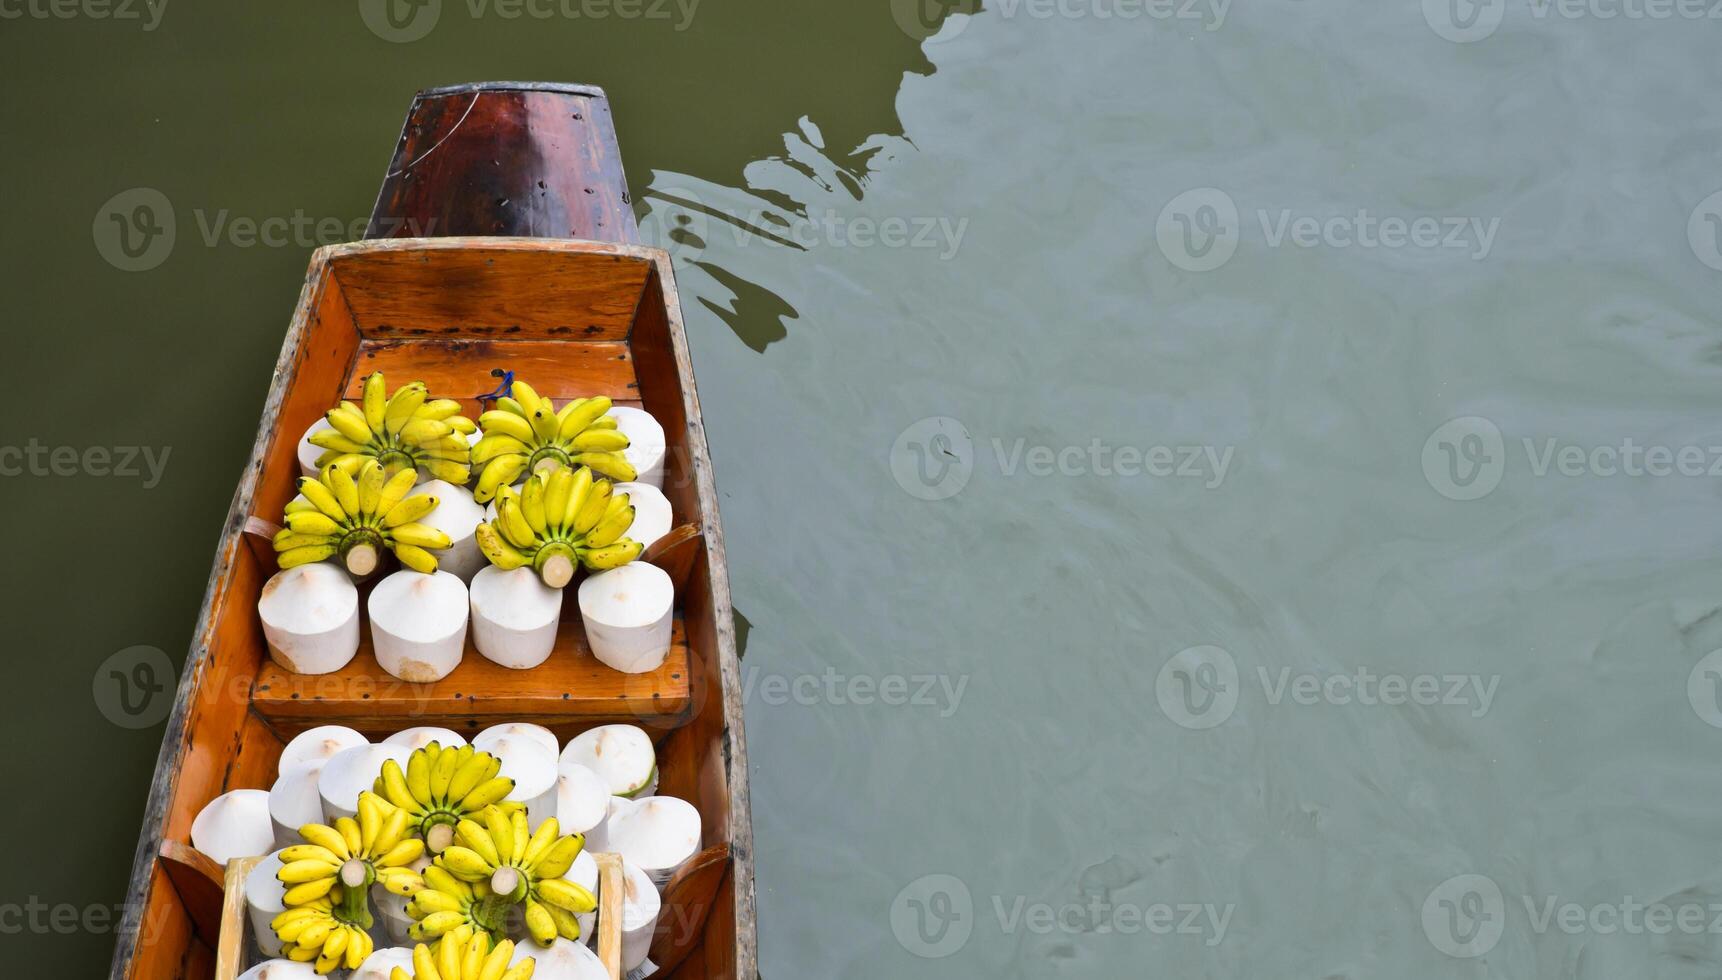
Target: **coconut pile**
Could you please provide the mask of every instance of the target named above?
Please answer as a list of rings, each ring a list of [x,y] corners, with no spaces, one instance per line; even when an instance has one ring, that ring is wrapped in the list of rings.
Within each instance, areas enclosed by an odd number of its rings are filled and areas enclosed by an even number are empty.
[[[623,861],[622,931],[624,972],[632,972],[644,965],[662,903],[660,888],[699,851],[702,829],[698,810],[685,800],[656,794],[659,778],[655,746],[643,728],[623,724],[598,726],[561,743],[550,729],[530,723],[506,723],[483,729],[470,740],[474,749],[495,755],[514,787],[505,800],[524,805],[529,828],[554,817],[562,834],[584,834],[585,846],[563,876],[601,899],[595,852],[616,852]],[[270,789],[241,789],[216,797],[194,818],[192,844],[221,864],[242,856],[264,858],[246,877],[243,887],[254,966],[242,975],[253,980],[288,980],[316,976],[311,964],[286,960],[270,923],[285,910],[281,850],[301,843],[297,827],[309,823],[330,824],[359,812],[359,794],[379,787],[386,762],[404,766],[413,752],[435,743],[445,748],[468,744],[458,732],[440,727],[411,727],[374,742],[356,730],[333,725],[308,729],[283,747],[276,781]],[[355,979],[388,978],[394,966],[411,969],[414,921],[407,913],[408,900],[376,884],[371,887],[373,953],[355,970],[335,974]],[[606,976],[594,952],[597,912],[578,915],[580,941],[557,938],[547,947],[517,935],[513,961],[534,958],[536,978],[597,978]],[[427,850],[413,867],[421,873],[437,862]]]
[[[469,637],[480,655],[511,670],[537,667],[550,657],[560,630],[564,592],[579,564],[562,555],[509,568],[480,548],[486,529],[497,524],[497,496],[519,498],[528,484],[560,470],[600,479],[601,497],[617,497],[619,542],[633,548],[616,557],[614,548],[578,552],[588,572],[578,583],[576,599],[594,657],[625,674],[655,671],[669,651],[675,596],[669,576],[651,564],[630,560],[673,527],[672,508],[661,490],[667,447],[664,429],[648,412],[600,398],[577,399],[560,407],[509,374],[502,397],[476,423],[459,415],[453,399],[431,399],[417,381],[388,394],[380,373],[365,378],[363,405],[345,401],[307,429],[297,449],[303,477],[274,542],[282,568],[262,589],[257,609],[271,658],[286,671],[312,675],[336,672],[354,660],[361,642],[361,607],[380,669],[408,683],[433,683],[446,677],[461,663]],[[390,552],[401,569],[381,576]]]

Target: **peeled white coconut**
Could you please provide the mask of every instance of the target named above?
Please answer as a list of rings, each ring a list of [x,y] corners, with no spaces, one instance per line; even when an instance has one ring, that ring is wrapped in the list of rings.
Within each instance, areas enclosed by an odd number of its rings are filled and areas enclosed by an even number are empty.
[[[551,730],[543,726],[530,723],[518,722],[500,724],[488,727],[473,737],[472,744],[476,750],[495,752],[489,746],[500,738],[519,736],[531,739],[542,745],[554,755],[558,752],[559,742]]]
[[[284,899],[285,885],[275,876],[283,865],[278,851],[264,858],[248,873],[243,886],[252,931],[260,951],[265,957],[276,957],[281,955],[283,945],[270,926],[274,917],[285,910]]]
[[[367,744],[346,749],[333,756],[324,766],[318,781],[318,786],[325,822],[332,825],[338,817],[356,817],[358,797],[362,792],[372,790],[386,760],[393,759],[404,768],[411,753],[404,746],[383,744]]]
[[[283,959],[270,959],[251,968],[239,976],[238,980],[321,980],[312,963],[304,963]]]
[[[439,569],[455,575],[469,584],[475,573],[488,565],[475,540],[476,527],[485,521],[485,510],[475,502],[470,491],[441,480],[430,480],[415,487],[407,496],[429,495],[437,497],[438,506],[418,522],[445,532],[451,540],[451,548],[437,552]]]
[[[624,859],[623,864],[622,947],[621,965],[624,974],[633,971],[647,959],[661,911],[661,899],[657,885],[643,869]]]
[[[407,912],[408,898],[389,892],[380,882],[372,886],[370,896],[374,914],[373,938],[380,942],[409,946],[414,942],[408,932],[414,921]],[[430,854],[424,854],[409,866],[421,874],[434,863]]]
[[[303,674],[326,674],[346,666],[357,652],[359,641],[358,592],[345,570],[325,561],[300,565],[273,575],[262,588],[258,609],[270,655],[285,671]]]
[[[698,851],[701,835],[701,820],[697,809],[685,801],[673,797],[656,796],[637,801],[613,796],[605,828],[605,848],[621,856],[647,873],[655,883],[662,885]]]
[[[639,408],[615,406],[607,413],[617,419],[617,429],[629,437],[630,444],[623,452],[624,457],[633,465],[637,473],[636,481],[661,488],[664,476],[664,462],[666,451],[666,439],[663,427],[653,416]]]
[[[222,794],[211,801],[195,816],[190,835],[193,846],[221,866],[236,858],[266,855],[274,848],[274,832],[268,814],[268,792],[255,789],[241,789]]]
[[[596,897],[599,893],[600,883],[599,869],[591,847],[584,847],[577,856],[563,878],[580,885]],[[597,913],[593,912],[577,913],[576,918],[580,928],[580,940],[588,946],[595,944],[596,933],[595,926]]]
[[[403,946],[376,948],[360,965],[357,970],[350,974],[348,980],[391,980],[392,972],[396,967],[403,969],[410,977],[413,973],[412,959],[413,949]]]
[[[536,667],[547,659],[554,648],[563,597],[562,591],[548,587],[530,566],[507,570],[488,565],[471,580],[470,601],[474,647],[486,658],[505,667],[520,669]]]
[[[613,569],[590,575],[578,586],[578,601],[589,647],[600,662],[623,673],[645,673],[660,667],[671,646],[674,595],[673,583],[666,572],[650,563],[636,561]]]
[[[298,829],[308,823],[320,823],[325,818],[318,786],[320,774],[327,760],[318,758],[288,770],[278,777],[268,794],[268,806],[276,848],[283,848],[303,842]]]
[[[458,576],[439,569],[429,574],[403,569],[384,578],[372,591],[367,604],[376,659],[386,673],[410,683],[430,683],[446,677],[460,662],[464,652],[468,614],[467,587]]]
[[[609,780],[592,769],[577,762],[559,762],[558,769],[556,816],[563,834],[581,833],[586,835],[602,823],[607,815],[611,793]]]
[[[514,779],[514,789],[506,799],[526,804],[529,824],[534,828],[556,811],[557,757],[540,740],[528,734],[504,734],[481,743],[477,737],[473,741],[474,747],[497,756],[501,763],[499,775]]]
[[[614,724],[592,728],[571,739],[560,755],[559,766],[582,765],[603,777],[612,795],[637,798],[651,795],[657,784],[655,747],[649,735],[641,727],[625,724]]]
[[[624,536],[639,542],[647,548],[670,531],[673,525],[672,507],[658,486],[641,482],[615,483],[612,493],[626,493],[635,511],[634,521]]]
[[[466,739],[455,731],[445,728],[430,726],[422,726],[403,730],[383,739],[384,744],[403,746],[411,752],[424,747],[434,741],[442,747],[459,747],[467,744]]]
[[[327,725],[311,728],[290,740],[284,748],[278,763],[278,774],[284,774],[289,770],[311,762],[325,761],[341,751],[352,746],[369,744],[369,740],[361,733],[351,728],[337,725]]]
[[[332,430],[333,426],[328,422],[326,417],[319,417],[304,433],[297,447],[297,456],[302,475],[315,479],[321,474],[317,462],[325,450],[312,444],[309,440],[311,436],[320,431]]]
[[[527,941],[518,942],[509,966],[514,966],[529,958],[534,961],[533,980],[609,980],[609,975],[602,962],[586,945],[557,937],[548,948],[538,946],[535,942]]]

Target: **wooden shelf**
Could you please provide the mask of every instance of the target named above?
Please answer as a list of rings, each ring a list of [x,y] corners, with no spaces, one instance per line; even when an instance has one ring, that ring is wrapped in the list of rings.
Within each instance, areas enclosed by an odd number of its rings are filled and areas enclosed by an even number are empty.
[[[658,670],[642,674],[624,674],[599,663],[589,652],[581,622],[566,609],[553,652],[541,666],[526,670],[505,669],[480,655],[469,640],[461,663],[443,680],[428,684],[406,683],[383,672],[375,659],[367,623],[356,658],[340,671],[324,675],[291,674],[265,658],[251,693],[253,710],[284,738],[318,725],[341,724],[369,733],[384,733],[419,725],[435,725],[466,732],[503,722],[530,722],[567,729],[621,721],[662,729],[685,723],[690,704],[689,652],[682,618],[674,621],[671,650]]]

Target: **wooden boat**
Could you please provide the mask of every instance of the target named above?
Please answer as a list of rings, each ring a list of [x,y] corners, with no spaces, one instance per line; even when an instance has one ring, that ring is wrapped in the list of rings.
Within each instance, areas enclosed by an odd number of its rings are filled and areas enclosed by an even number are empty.
[[[148,800],[111,975],[139,980],[212,977],[220,938],[222,869],[189,845],[189,828],[199,808],[229,789],[270,787],[284,742],[316,724],[345,724],[376,738],[412,725],[440,725],[464,732],[511,719],[548,725],[562,740],[596,724],[624,721],[646,726],[657,739],[662,793],[692,801],[703,816],[703,851],[669,882],[651,956],[666,980],[757,977],[746,756],[731,609],[715,490],[670,261],[664,251],[639,245],[606,98],[594,87],[493,83],[421,92],[414,101],[364,241],[316,251],[271,382],[256,442],[229,512]],[[511,672],[469,652],[459,667],[439,683],[409,684],[383,674],[365,642],[354,662],[335,674],[312,677],[285,673],[268,657],[256,608],[261,586],[276,571],[273,550],[246,527],[279,519],[297,475],[296,446],[308,426],[375,369],[396,380],[423,379],[438,396],[462,398],[471,417],[479,396],[496,388],[495,368],[514,369],[556,400],[600,394],[646,409],[663,423],[669,443],[664,484],[678,526],[643,557],[668,571],[677,586],[674,648],[661,669],[641,676],[617,673],[591,659],[571,595],[555,653],[538,669]],[[448,237],[405,237],[417,230]]]

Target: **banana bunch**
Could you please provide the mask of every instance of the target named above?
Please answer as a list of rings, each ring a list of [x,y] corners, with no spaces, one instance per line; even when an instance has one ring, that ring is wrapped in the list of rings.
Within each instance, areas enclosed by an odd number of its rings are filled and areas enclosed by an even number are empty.
[[[482,933],[466,937],[446,936],[440,941],[434,954],[428,945],[418,944],[413,951],[413,971],[410,976],[404,968],[396,967],[392,970],[390,980],[529,980],[535,970],[535,960],[528,958],[512,968],[508,966],[516,945],[507,939],[494,944]]]
[[[356,817],[337,818],[334,826],[308,823],[299,829],[305,843],[284,849],[281,856],[283,864],[276,877],[288,886],[283,903],[292,907],[315,901],[330,893],[337,884],[353,890],[380,881],[392,893],[408,897],[423,887],[422,879],[409,866],[424,853],[424,841],[407,835],[409,814],[373,793],[360,793]]]
[[[365,458],[378,459],[390,476],[404,469],[423,468],[435,478],[463,486],[470,478],[470,445],[466,436],[477,429],[475,422],[460,415],[460,404],[452,399],[428,400],[428,388],[420,381],[410,382],[388,395],[383,375],[378,371],[365,378],[361,406],[345,401],[325,415],[333,429],[316,431],[308,440],[325,451],[316,463],[321,468],[333,464],[347,469],[350,476]]]
[[[356,923],[344,921],[337,916],[330,898],[325,897],[307,905],[289,909],[272,919],[272,927],[283,942],[283,956],[297,962],[313,962],[316,973],[326,975],[339,966],[354,970],[373,952],[373,942],[369,934]],[[340,896],[341,891],[338,886],[333,895]]]
[[[417,941],[433,941],[439,938],[482,934],[494,939],[505,938],[507,931],[507,913],[514,903],[505,898],[497,899],[486,881],[470,882],[462,881],[440,866],[433,865],[424,871],[425,888],[415,893],[407,903],[407,914],[415,920],[408,934]]]
[[[336,463],[324,468],[319,479],[301,478],[297,486],[303,499],[295,499],[285,507],[284,528],[273,537],[281,570],[338,556],[353,574],[363,576],[375,570],[381,548],[393,552],[404,566],[420,572],[435,572],[438,562],[429,549],[446,549],[452,544],[446,533],[416,521],[435,509],[439,499],[431,495],[406,496],[417,481],[414,469],[406,468],[388,477],[381,462],[366,458],[353,476]]]
[[[644,549],[641,543],[622,536],[633,523],[635,511],[626,493],[614,493],[610,480],[594,479],[591,468],[582,466],[575,470],[560,469],[534,473],[519,494],[506,485],[497,492],[497,519],[478,526],[475,536],[480,549],[491,563],[505,570],[531,565],[549,587],[562,588],[572,578],[575,560],[592,571],[613,568],[637,559]]]
[[[444,747],[434,741],[412,753],[404,770],[394,759],[385,760],[375,791],[409,815],[410,829],[422,837],[429,852],[438,854],[453,842],[455,825],[462,819],[504,799],[514,788],[514,780],[499,775],[501,759],[468,745]]]
[[[525,381],[512,381],[511,396],[497,399],[495,408],[482,413],[477,423],[485,435],[471,449],[471,465],[480,469],[474,497],[478,503],[488,503],[501,487],[514,483],[523,473],[545,469],[587,466],[607,477],[624,482],[634,480],[638,474],[620,451],[628,447],[630,439],[617,428],[617,420],[607,414],[613,402],[606,397],[575,399],[558,410],[551,399],[541,397]]]
[[[529,835],[526,814],[517,810],[509,814],[494,806],[483,813],[484,825],[470,819],[460,821],[455,832],[459,842],[442,851],[436,865],[463,882],[487,885],[491,894],[486,901],[493,908],[522,903],[526,930],[538,944],[548,946],[558,935],[573,940],[580,936],[576,915],[596,909],[596,899],[587,889],[563,877],[584,846],[583,835],[559,836],[559,824],[555,818],[547,818]],[[429,928],[434,914],[418,924]],[[430,903],[418,902],[422,909]]]

